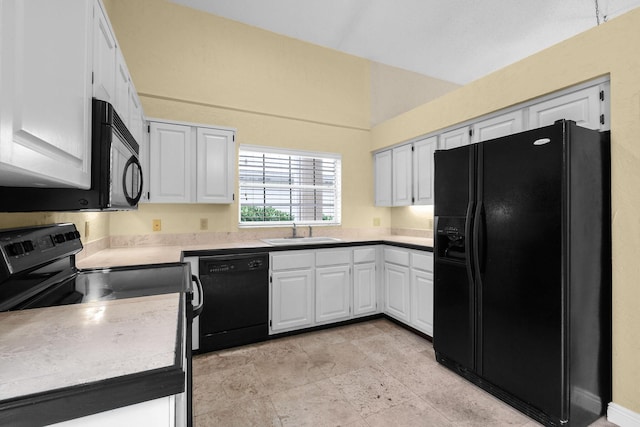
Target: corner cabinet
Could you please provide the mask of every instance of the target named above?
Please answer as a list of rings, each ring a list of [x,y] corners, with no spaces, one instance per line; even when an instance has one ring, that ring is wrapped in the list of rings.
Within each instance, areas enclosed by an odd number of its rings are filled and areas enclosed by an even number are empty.
[[[90,124],[92,89],[92,31],[94,7],[99,7],[97,2],[64,0],[57,1],[33,1],[3,0],[0,5],[0,145],[0,185],[90,188],[91,131]]]
[[[201,125],[186,124],[178,122],[149,121],[149,201],[155,203],[213,203],[228,204],[233,202],[236,170],[236,155],[235,130],[226,128],[208,127]]]
[[[385,298],[384,313],[429,336],[433,336],[433,253],[427,251],[413,250],[386,246],[384,250],[384,280]]]

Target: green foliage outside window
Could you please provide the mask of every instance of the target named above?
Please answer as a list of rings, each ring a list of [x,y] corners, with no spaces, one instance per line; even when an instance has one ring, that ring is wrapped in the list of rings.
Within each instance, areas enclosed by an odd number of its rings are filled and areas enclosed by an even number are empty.
[[[255,221],[293,221],[294,217],[290,214],[276,209],[272,207],[264,207],[242,206],[241,209],[241,221],[248,221],[246,222]]]

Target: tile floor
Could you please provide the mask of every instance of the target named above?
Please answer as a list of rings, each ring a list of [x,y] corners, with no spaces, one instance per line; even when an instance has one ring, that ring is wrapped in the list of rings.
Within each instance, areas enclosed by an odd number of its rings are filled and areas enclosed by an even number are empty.
[[[438,364],[430,342],[385,319],[376,320],[283,338],[194,357],[194,419],[196,427],[302,426],[393,427],[424,426],[515,426],[532,427],[540,425]],[[602,418],[592,425],[600,427],[616,426]]]

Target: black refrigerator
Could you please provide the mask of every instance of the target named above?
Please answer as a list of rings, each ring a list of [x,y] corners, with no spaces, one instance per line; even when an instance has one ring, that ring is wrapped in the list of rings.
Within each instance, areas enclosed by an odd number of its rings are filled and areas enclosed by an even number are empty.
[[[433,344],[438,361],[544,425],[587,426],[602,415],[611,398],[611,292],[610,165],[609,134],[583,128],[570,121],[561,120],[552,125],[480,143],[435,153],[434,326]]]

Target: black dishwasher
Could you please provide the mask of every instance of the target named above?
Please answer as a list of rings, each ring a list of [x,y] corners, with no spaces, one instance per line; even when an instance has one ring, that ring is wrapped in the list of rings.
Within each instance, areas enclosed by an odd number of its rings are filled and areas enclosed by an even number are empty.
[[[268,336],[268,253],[251,253],[202,257],[199,261],[199,274],[206,302],[199,317],[199,352],[207,352],[265,340]]]

